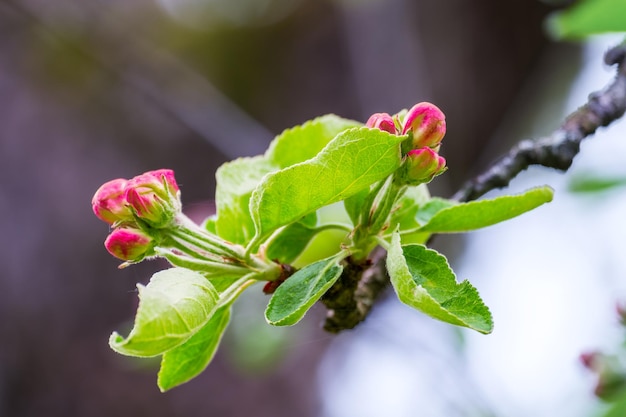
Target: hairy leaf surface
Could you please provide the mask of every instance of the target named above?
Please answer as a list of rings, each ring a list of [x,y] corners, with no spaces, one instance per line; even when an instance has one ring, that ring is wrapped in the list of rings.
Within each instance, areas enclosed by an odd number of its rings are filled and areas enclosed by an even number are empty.
[[[136,315],[134,326],[127,338],[123,337],[115,332],[111,336],[109,342],[112,349],[119,353],[130,356],[149,357],[159,355],[183,343],[192,336],[208,322],[216,309],[218,301],[218,293],[209,281],[202,275],[196,272],[181,268],[170,268],[154,274],[147,286],[137,285],[140,300]]]
[[[208,322],[195,334],[189,339],[181,345],[164,353],[162,357],[160,370],[158,374],[158,385],[161,391],[163,392],[182,384],[190,380],[201,373],[208,365],[214,357],[224,332],[230,320],[231,312],[231,306],[227,305],[220,308],[216,311]]]
[[[387,257],[387,268],[395,291],[402,302],[434,318],[448,323],[473,329],[483,333],[490,333],[494,325],[490,311],[484,304],[475,288],[467,280],[457,284],[456,278],[445,257],[433,250],[429,249],[422,245],[414,244],[401,246],[399,233],[394,233]]]
[[[337,280],[343,271],[343,267],[339,264],[340,260],[336,255],[309,265],[298,271],[278,287],[271,299],[265,313],[266,319],[270,324],[280,326],[293,325],[300,321],[308,310]]]
[[[493,225],[520,215],[552,200],[553,190],[548,186],[531,189],[521,194],[502,196],[496,198],[456,204],[436,199],[426,205],[426,209],[418,212],[418,218],[426,221],[419,230],[423,232],[438,233],[461,233]]]
[[[291,264],[302,253],[313,238],[318,232],[315,222],[313,223],[305,221],[298,221],[284,227],[268,244],[266,251],[267,258],[273,260],[277,260],[282,263]],[[316,214],[311,212],[305,219]]]

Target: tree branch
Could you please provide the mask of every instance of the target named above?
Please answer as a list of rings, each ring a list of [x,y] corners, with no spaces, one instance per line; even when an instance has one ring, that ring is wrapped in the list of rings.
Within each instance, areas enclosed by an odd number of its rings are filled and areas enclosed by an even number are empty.
[[[591,135],[600,127],[606,126],[623,116],[626,110],[626,42],[622,44],[611,49],[605,54],[605,63],[609,65],[617,65],[617,73],[614,81],[603,90],[590,94],[588,102],[567,117],[564,123],[556,130],[549,135],[536,140],[523,140],[511,149],[508,153],[493,164],[484,172],[466,183],[451,199],[459,201],[469,201],[474,200],[494,189],[504,187],[522,171],[533,165],[539,165],[567,172],[573,161],[574,157],[578,154],[582,140]]]
[[[626,42],[608,51],[605,55],[605,64],[618,66],[615,80],[603,90],[591,94],[587,103],[567,117],[561,127],[548,136],[535,140],[523,140],[481,174],[466,183],[452,198],[459,201],[468,201],[475,200],[489,191],[507,186],[515,176],[533,164],[566,171],[579,151],[582,140],[591,135],[601,126],[606,126],[622,117],[626,110]],[[377,248],[372,255],[372,266],[350,264],[350,258],[344,272],[338,282],[324,297],[323,302],[329,308],[324,326],[325,330],[334,333],[353,328],[367,317],[371,308],[387,286],[389,281],[385,265],[386,252],[381,248]]]

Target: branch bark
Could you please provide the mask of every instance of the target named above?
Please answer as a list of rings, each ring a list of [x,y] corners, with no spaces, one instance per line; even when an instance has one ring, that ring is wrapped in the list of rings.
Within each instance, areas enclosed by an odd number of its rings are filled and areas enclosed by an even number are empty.
[[[513,147],[509,152],[494,163],[485,171],[473,179],[464,184],[461,189],[451,198],[458,201],[468,201],[475,200],[489,191],[507,186],[519,173],[532,165],[539,165],[567,172],[573,161],[574,157],[578,154],[582,140],[591,135],[600,127],[606,126],[622,117],[626,110],[626,42],[609,50],[605,55],[605,63],[609,65],[617,65],[617,73],[614,81],[603,90],[591,94],[587,103],[569,115],[561,126],[549,135],[535,140],[523,140]]]
[[[510,151],[473,179],[464,184],[452,199],[465,202],[475,200],[489,191],[507,186],[518,174],[532,165],[539,165],[564,171],[568,170],[579,151],[582,140],[591,135],[600,127],[607,126],[622,117],[626,111],[626,41],[606,52],[604,59],[607,65],[617,65],[616,78],[603,90],[590,94],[588,102],[567,117],[562,125],[549,135],[536,140],[526,139],[514,146]],[[389,280],[385,266],[386,252],[381,248],[377,248],[372,255],[372,265],[368,267],[361,265],[348,265],[346,276],[342,276],[336,285],[325,296],[323,300],[328,309],[326,321],[324,325],[325,330],[334,333],[353,328],[367,317],[372,307],[388,285]]]

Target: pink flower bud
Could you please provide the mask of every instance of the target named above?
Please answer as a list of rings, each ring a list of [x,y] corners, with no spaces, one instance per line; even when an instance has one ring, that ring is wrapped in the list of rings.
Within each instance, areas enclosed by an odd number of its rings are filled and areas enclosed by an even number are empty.
[[[597,361],[598,357],[598,353],[596,352],[585,352],[581,354],[580,354],[579,358],[581,362],[587,369],[594,370],[594,365]]]
[[[173,171],[166,169],[160,169],[162,170],[150,171],[135,177],[128,181],[125,188],[126,192],[125,196],[126,200],[137,216],[148,223],[151,227],[160,228],[167,227],[180,212],[181,208],[180,195],[179,188],[175,180]]]
[[[154,246],[152,238],[140,230],[129,227],[121,227],[113,230],[105,241],[105,246],[108,252],[114,256],[122,260],[135,262],[141,260],[145,257],[150,255]]]
[[[389,114],[385,113],[375,113],[369,118],[365,126],[371,128],[376,128],[393,134],[397,134],[396,129],[393,119]]]
[[[408,152],[405,162],[405,178],[409,184],[415,185],[429,182],[436,176],[442,174],[446,169],[446,162],[444,158],[439,155],[432,149],[428,147],[424,147],[420,149],[414,149]]]
[[[92,199],[92,208],[95,215],[106,223],[111,224],[122,221],[128,220],[132,218],[132,212],[127,205],[125,197],[125,187],[128,181],[124,179],[115,179],[104,184],[97,190]]]
[[[446,132],[445,116],[441,110],[433,104],[426,102],[422,102],[415,105],[408,111],[404,121],[402,132],[403,135],[409,133],[412,137],[412,148],[417,149],[425,147],[436,148],[442,140]]]

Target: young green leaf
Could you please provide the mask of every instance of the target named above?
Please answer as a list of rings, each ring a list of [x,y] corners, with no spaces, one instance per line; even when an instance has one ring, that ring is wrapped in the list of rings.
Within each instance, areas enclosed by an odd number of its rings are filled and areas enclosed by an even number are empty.
[[[492,315],[481,299],[477,291],[467,280],[459,284],[445,257],[433,250],[428,249],[422,245],[409,245],[401,246],[399,233],[393,234],[387,258],[387,268],[391,281],[400,301],[436,319],[456,325],[470,328],[483,333],[491,333],[493,326]]]
[[[270,301],[265,312],[265,316],[268,323],[278,326],[293,325],[300,321],[308,310],[337,280],[343,271],[343,267],[339,263],[342,259],[335,256],[313,263],[296,272],[277,288]]]
[[[256,228],[255,240],[257,244],[278,228],[295,221],[307,214],[329,204],[343,200],[391,174],[399,167],[401,160],[399,144],[407,137],[394,135],[380,130],[363,128],[345,130],[334,139],[314,158],[267,175],[254,191],[250,203],[250,208]]]
[[[362,210],[365,203],[369,195],[370,190],[369,188],[365,188],[348,198],[343,201],[344,207],[353,225],[359,224]]]
[[[312,239],[319,231],[315,224],[311,225],[301,221],[299,221],[286,226],[267,244],[266,255],[267,259],[275,260],[285,264],[291,264],[305,249]]]
[[[216,214],[215,214],[208,217],[202,222],[201,227],[205,230],[215,235],[217,235],[217,228],[216,224],[217,222],[217,218]]]
[[[434,197],[428,201],[418,207],[414,216],[414,219],[417,224],[423,226],[427,224],[438,212],[444,209],[452,207],[459,204],[457,202],[436,197]]]
[[[342,118],[332,114],[328,114],[311,120],[302,125],[287,129],[273,140],[265,154],[268,160],[280,168],[285,168],[312,158],[316,156],[336,135],[347,129],[357,127],[363,125],[355,121]]]
[[[548,22],[548,29],[552,35],[558,38],[575,39],[580,39],[591,35],[610,32],[626,32],[626,2],[623,0],[582,0],[577,2],[566,10],[556,13],[549,18]]]
[[[441,233],[461,233],[489,226],[518,216],[552,200],[553,190],[549,187],[545,186],[528,190],[522,194],[502,196],[495,198],[451,205],[444,203],[438,204],[430,218],[419,230],[420,232]]]
[[[249,210],[249,202],[252,192],[260,182],[264,175],[278,169],[263,156],[254,157],[240,158],[222,165],[216,172],[216,194],[217,216],[215,227],[219,236],[231,242],[245,245],[254,236],[255,228]]]
[[[224,332],[230,320],[231,312],[231,306],[227,305],[218,309],[207,323],[196,333],[189,339],[181,345],[164,353],[162,357],[160,369],[158,375],[158,385],[161,391],[164,392],[188,381],[200,374],[206,368],[213,358],[218,347]]]
[[[425,243],[432,233],[426,232],[416,232],[415,230],[420,226],[421,222],[420,213],[424,213],[424,208],[438,199],[431,199],[426,184],[422,184],[416,187],[409,187],[399,200],[391,215],[388,230],[399,230],[405,243]],[[405,233],[401,233],[410,230],[413,232]]]
[[[111,348],[122,355],[145,357],[157,356],[183,343],[192,336],[209,321],[217,306],[218,300],[218,293],[207,279],[202,275],[196,272],[181,268],[170,268],[154,274],[147,286],[137,284],[140,300],[133,328],[126,339],[115,332],[111,335],[109,342]]]
[[[602,176],[592,172],[586,172],[572,176],[568,185],[568,191],[576,193],[591,193],[602,192],[626,186],[626,177]]]
[[[398,227],[402,230],[418,228],[422,223],[417,215],[425,206],[437,200],[436,198],[431,198],[426,184],[422,184],[416,187],[408,187],[399,199],[394,209],[391,214],[389,229],[394,230]]]

